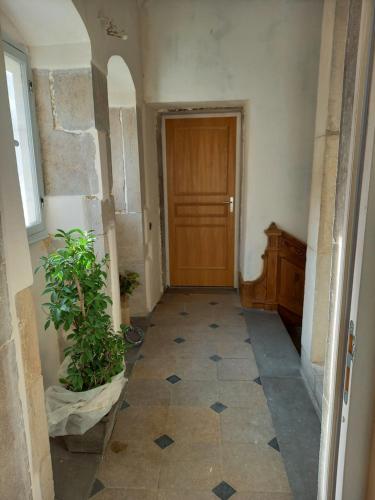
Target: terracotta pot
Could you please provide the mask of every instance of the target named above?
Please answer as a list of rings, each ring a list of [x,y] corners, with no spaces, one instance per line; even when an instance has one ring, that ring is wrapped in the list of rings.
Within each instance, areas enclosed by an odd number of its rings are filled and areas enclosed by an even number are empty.
[[[129,297],[128,295],[125,295],[121,296],[121,308],[122,324],[129,325],[130,325],[130,312],[129,301]]]

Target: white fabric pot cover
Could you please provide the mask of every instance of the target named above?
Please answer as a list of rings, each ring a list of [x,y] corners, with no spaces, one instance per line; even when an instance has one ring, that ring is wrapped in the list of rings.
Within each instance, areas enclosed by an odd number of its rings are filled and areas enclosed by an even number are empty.
[[[111,382],[87,391],[79,392],[69,391],[60,385],[50,386],[46,391],[45,396],[49,435],[52,437],[66,435],[81,435],[91,428],[106,415],[118,400],[125,384],[127,380],[124,376],[124,370],[113,377]],[[70,360],[66,357],[59,370],[59,376],[64,372]]]

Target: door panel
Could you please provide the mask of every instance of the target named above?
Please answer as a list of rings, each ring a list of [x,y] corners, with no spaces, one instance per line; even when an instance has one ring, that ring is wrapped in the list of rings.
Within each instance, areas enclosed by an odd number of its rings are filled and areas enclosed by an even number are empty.
[[[236,136],[236,117],[215,117],[213,118],[195,118],[167,119],[165,123],[166,132],[169,242],[170,270],[171,286],[234,286],[234,230],[235,224],[234,209],[229,202],[235,194]]]

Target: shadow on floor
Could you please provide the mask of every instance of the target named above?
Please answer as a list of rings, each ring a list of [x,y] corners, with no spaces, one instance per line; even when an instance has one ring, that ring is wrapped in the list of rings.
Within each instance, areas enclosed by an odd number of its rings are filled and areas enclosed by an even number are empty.
[[[102,457],[96,454],[76,453],[72,453],[67,450],[62,437],[50,438],[50,444],[53,472],[55,492],[55,500],[87,500],[91,495],[92,491],[96,486],[94,483],[97,470]],[[126,377],[129,377],[135,362],[138,358],[140,347],[135,347],[128,350],[126,357]],[[149,325],[149,317],[145,318],[132,318],[133,325],[140,327],[146,332]]]
[[[271,414],[279,445],[295,500],[316,500],[317,494],[320,437],[320,422],[310,398],[300,373],[301,365],[299,356],[280,318],[277,313],[255,310],[245,310],[245,316],[261,380]]]

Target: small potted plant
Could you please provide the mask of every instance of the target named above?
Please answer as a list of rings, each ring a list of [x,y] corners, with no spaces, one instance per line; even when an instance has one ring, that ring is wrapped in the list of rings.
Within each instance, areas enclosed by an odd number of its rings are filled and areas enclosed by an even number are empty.
[[[131,271],[125,271],[124,273],[119,275],[120,293],[121,299],[122,321],[123,325],[130,325],[130,312],[129,299],[132,294],[136,288],[140,285],[139,278],[139,274],[135,272]]]
[[[144,334],[141,328],[137,327],[131,325],[130,312],[129,299],[136,288],[140,285],[138,273],[131,271],[125,271],[125,273],[119,275],[120,291],[121,300],[122,320],[121,329],[124,335],[124,339],[128,345],[132,346],[141,344],[144,338]]]
[[[44,293],[49,295],[49,302],[43,304],[48,311],[45,329],[52,323],[57,331],[62,330],[66,332],[67,347],[64,351],[64,360],[60,368],[60,385],[49,387],[46,392],[46,405],[50,436],[89,435],[90,441],[86,450],[84,441],[79,441],[78,448],[72,451],[85,451],[102,450],[104,446],[103,440],[108,438],[110,434],[107,423],[96,436],[89,431],[107,415],[119,399],[126,381],[124,377],[124,357],[125,345],[121,334],[114,332],[108,309],[112,299],[105,292],[107,276],[108,255],[98,261],[94,249],[95,236],[93,231],[83,232],[79,228],[66,232],[59,229],[55,237],[63,242],[62,246],[47,256],[42,257],[40,268],[44,269],[46,281]],[[102,443],[93,442],[99,437]],[[73,448],[78,443],[73,440]]]

